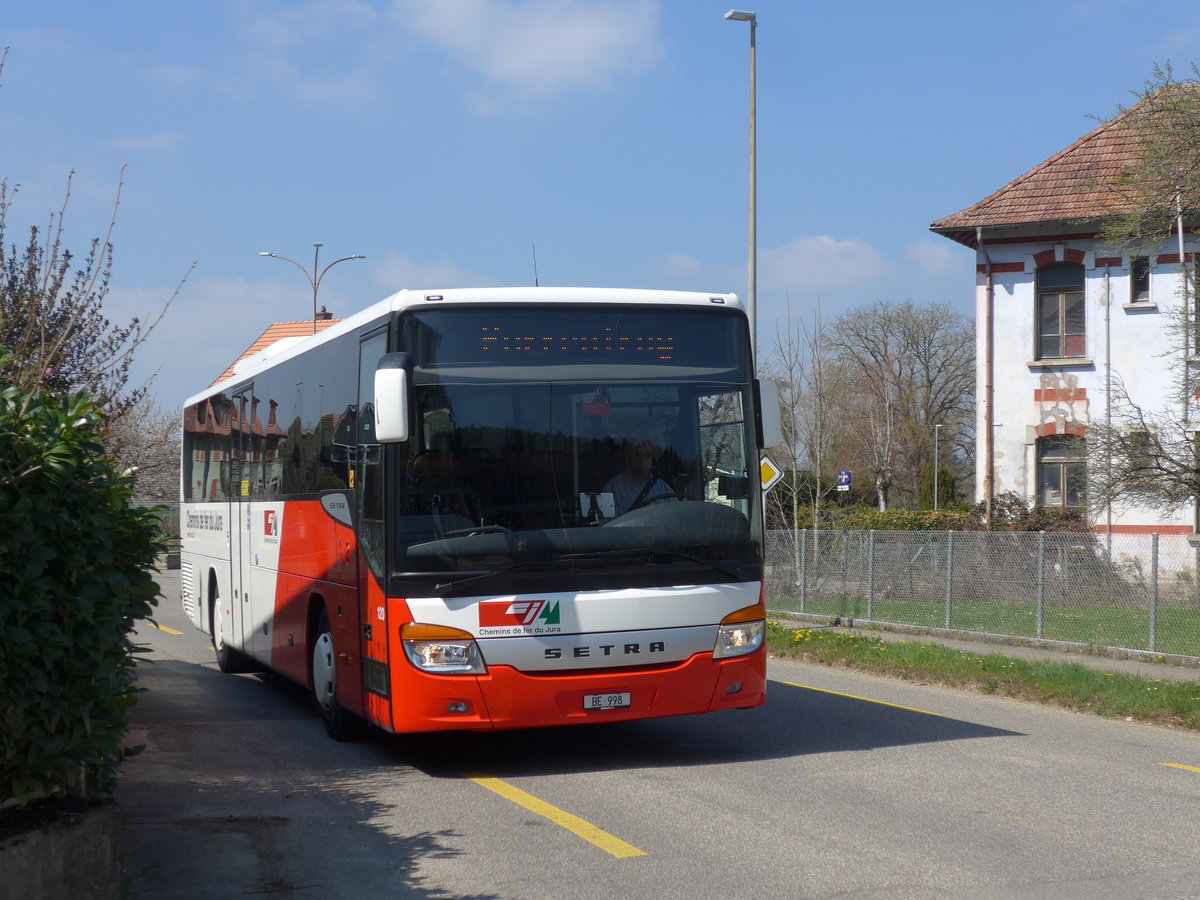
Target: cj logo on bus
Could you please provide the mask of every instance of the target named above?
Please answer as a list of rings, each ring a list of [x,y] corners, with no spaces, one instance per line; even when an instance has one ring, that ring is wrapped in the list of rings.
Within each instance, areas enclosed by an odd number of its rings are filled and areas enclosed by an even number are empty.
[[[479,632],[481,636],[517,635],[522,634],[548,634],[561,632],[559,602],[542,600],[483,601],[479,605]]]

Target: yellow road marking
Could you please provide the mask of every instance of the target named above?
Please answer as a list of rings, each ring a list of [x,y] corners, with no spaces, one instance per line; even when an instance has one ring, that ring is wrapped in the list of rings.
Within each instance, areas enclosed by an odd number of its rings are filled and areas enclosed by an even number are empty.
[[[647,855],[645,852],[611,835],[586,821],[553,806],[497,778],[478,773],[467,773],[465,777],[522,807],[543,817],[589,842],[617,858],[627,858]]]
[[[157,624],[147,619],[145,623],[165,633],[177,636],[183,635],[183,633],[167,626]]]
[[[1167,767],[1170,767],[1187,771],[1200,774],[1200,768],[1180,764],[1170,763],[1161,763],[1160,765]]]
[[[803,689],[832,695],[902,710],[941,718],[940,714],[928,711],[850,694],[784,681],[779,681],[778,683]]]

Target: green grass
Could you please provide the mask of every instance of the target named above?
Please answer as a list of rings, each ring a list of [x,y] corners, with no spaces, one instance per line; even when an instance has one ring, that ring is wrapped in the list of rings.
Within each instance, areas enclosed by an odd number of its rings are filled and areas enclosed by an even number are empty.
[[[1041,638],[1115,648],[1151,650],[1158,653],[1200,657],[1200,609],[1165,606],[1159,610],[1155,646],[1150,647],[1148,610],[1141,608],[1102,606],[1065,606],[1048,603],[1044,606]],[[975,603],[959,602],[952,605],[951,628],[963,630],[1027,637],[1038,637],[1036,605],[1031,603]],[[945,605],[941,603],[901,600],[877,600],[872,605],[870,618],[874,621],[938,628],[945,628]],[[804,613],[867,619],[867,603],[862,598],[843,598],[829,600],[807,600]],[[772,608],[799,610],[798,599],[782,598],[769,603]]]
[[[979,655],[924,642],[892,642],[833,628],[796,628],[769,620],[767,631],[768,650],[774,655],[912,680],[963,688],[1077,710],[1200,731],[1200,682],[1148,680],[1072,664],[1049,662],[1031,663],[997,654]]]

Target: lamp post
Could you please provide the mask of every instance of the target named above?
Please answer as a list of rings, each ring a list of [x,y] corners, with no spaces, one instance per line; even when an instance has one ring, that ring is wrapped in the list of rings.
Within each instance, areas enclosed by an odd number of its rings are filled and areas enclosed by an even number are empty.
[[[748,267],[747,310],[750,326],[752,357],[756,372],[757,350],[756,301],[757,259],[756,232],[756,34],[757,12],[734,9],[727,12],[723,18],[734,21],[744,21],[749,23],[750,59],[749,142]]]
[[[283,260],[296,266],[304,274],[310,285],[313,295],[313,313],[312,320],[313,334],[317,333],[317,300],[320,283],[324,276],[331,268],[339,263],[351,260],[366,259],[364,255],[354,255],[341,258],[330,263],[318,273],[319,252],[324,243],[314,241],[314,261],[311,275],[306,268],[296,260],[267,251],[261,251],[258,255]]]
[[[939,508],[939,440],[941,424],[934,424],[935,434],[934,480],[933,484],[934,492],[934,509],[936,512]]]

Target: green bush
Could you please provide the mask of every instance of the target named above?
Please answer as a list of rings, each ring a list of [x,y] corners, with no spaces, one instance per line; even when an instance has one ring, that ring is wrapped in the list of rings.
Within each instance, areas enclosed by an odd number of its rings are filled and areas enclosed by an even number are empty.
[[[839,514],[835,527],[840,530],[915,531],[936,531],[961,530],[971,527],[971,515],[967,511],[946,509],[936,510],[912,510],[900,509],[881,511],[874,507],[850,507]]]
[[[119,763],[131,752],[122,748],[128,709],[134,703],[133,670],[136,648],[130,637],[136,620],[149,614],[157,599],[151,568],[160,549],[157,521],[152,511],[130,508],[131,484],[104,456],[97,439],[100,416],[96,403],[81,394],[65,399],[29,394],[0,382],[0,686],[0,803],[12,797],[23,803],[66,787],[87,797],[111,793]]]
[[[819,528],[846,531],[970,531],[1087,532],[1089,528],[1081,509],[1032,509],[1022,497],[1010,491],[993,498],[991,526],[984,525],[985,512],[983,503],[969,509],[957,503],[937,510],[890,509],[882,512],[875,506],[861,503],[823,506],[818,512]],[[802,529],[812,528],[813,510],[808,505],[799,507],[796,520]],[[776,527],[787,529],[791,526],[785,523]]]

